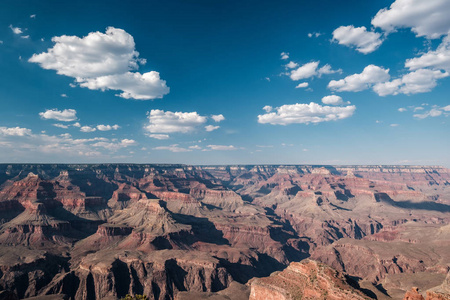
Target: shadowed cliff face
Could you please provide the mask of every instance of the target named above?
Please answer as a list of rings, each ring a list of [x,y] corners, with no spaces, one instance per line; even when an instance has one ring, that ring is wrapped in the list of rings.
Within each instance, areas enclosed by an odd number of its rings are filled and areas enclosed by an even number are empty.
[[[254,277],[269,276],[272,272],[285,269],[289,264],[310,257],[354,278],[366,292],[357,297],[400,298],[414,285],[425,291],[441,284],[450,266],[450,170],[441,167],[377,166],[210,166],[106,164],[94,165],[12,165],[0,165],[0,290],[6,290],[21,298],[57,294],[63,294],[72,299],[120,298],[127,294],[146,294],[152,299],[173,299],[177,297],[229,297],[232,290],[245,290],[245,284]],[[287,279],[296,269],[292,265],[282,275]],[[441,289],[429,293],[440,293]]]

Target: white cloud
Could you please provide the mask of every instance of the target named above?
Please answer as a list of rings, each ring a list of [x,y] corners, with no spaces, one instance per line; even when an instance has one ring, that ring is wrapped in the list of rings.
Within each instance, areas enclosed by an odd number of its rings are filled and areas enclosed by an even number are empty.
[[[216,130],[220,128],[220,126],[208,125],[206,126],[205,127],[206,131],[209,132]]]
[[[321,34],[322,36],[322,33],[316,32],[311,32],[313,33],[308,33],[308,36],[309,38],[316,37],[316,38],[320,36]]]
[[[105,125],[99,124],[101,125],[97,125],[96,128],[101,131],[104,131],[117,130],[121,127],[120,126],[116,124],[111,126],[112,125]]]
[[[404,112],[408,110],[405,108],[399,108],[398,111],[400,112]]]
[[[66,125],[57,123],[58,124],[53,124],[53,126],[60,128],[66,129],[70,126]]]
[[[322,98],[322,103],[330,105],[339,105],[344,104],[342,97],[335,95],[330,95]]]
[[[301,82],[303,83],[299,83],[295,88],[306,88],[310,85],[309,84],[308,82]]]
[[[187,147],[190,149],[199,150],[203,149],[199,146],[197,145],[196,145],[192,146]]]
[[[276,108],[276,112],[272,112],[258,116],[258,122],[264,124],[266,123],[274,125],[285,125],[297,123],[301,123],[305,124],[339,120],[340,119],[344,119],[352,116],[356,108],[354,105],[341,107],[331,106],[323,106],[313,102],[309,104],[300,104],[298,103],[290,105],[285,105]]]
[[[148,117],[149,123],[143,128],[147,131],[151,133],[187,133],[195,131],[199,126],[203,124],[207,121],[207,117],[199,115],[197,112],[177,112],[165,111],[156,109],[152,110],[148,113]]]
[[[307,63],[299,67],[298,69],[291,71],[290,78],[295,81],[315,76],[317,73],[317,68],[320,62],[316,61],[312,61],[314,62]]]
[[[400,125],[398,124],[390,124],[391,127],[398,127]]]
[[[60,111],[56,109],[50,109],[52,110],[47,110],[44,112],[40,112],[39,114],[42,119],[52,119],[65,122],[75,121],[77,118],[76,114],[76,110],[72,109],[65,109],[62,111]]]
[[[367,89],[371,87],[377,83],[385,82],[390,79],[389,69],[385,69],[374,65],[369,65],[364,68],[363,72],[359,74],[355,74],[348,76],[343,79],[337,81],[333,80],[329,82],[328,87],[329,88],[336,91],[350,91],[354,92],[361,91]]]
[[[289,63],[285,65],[286,70],[287,69],[291,69],[295,68],[299,66],[298,63],[296,63],[292,61],[289,62]]]
[[[120,149],[130,147],[128,146],[133,146],[137,145],[137,142],[135,140],[129,139],[121,139],[123,140],[110,142],[102,141],[92,144],[93,147],[101,147],[109,150],[116,151]]]
[[[283,52],[280,54],[282,60],[286,60],[289,59],[289,53]]]
[[[79,85],[90,89],[109,90],[118,90],[123,92],[117,95],[127,99],[149,100],[162,97],[170,91],[165,81],[161,80],[158,72],[152,71],[142,74],[138,72],[130,72],[137,70],[139,66],[146,63],[145,59],[140,59],[139,54],[135,49],[135,45],[133,37],[123,30],[108,26],[106,33],[96,32],[89,33],[86,37],[80,38],[76,36],[61,36],[51,38],[55,45],[46,52],[35,54],[30,58],[29,62],[38,63],[42,68],[56,70],[58,74],[73,77]]]
[[[61,97],[66,98],[68,97],[67,94],[63,94],[65,93],[61,94]]]
[[[318,68],[319,64],[319,61],[314,61],[307,63],[294,70],[292,70],[290,74],[290,78],[295,81],[302,79],[304,79],[316,76],[320,77],[324,74],[329,74],[338,73],[342,71],[340,70],[332,70],[331,66],[329,65],[328,64],[320,68]]]
[[[133,72],[129,72],[122,74],[109,75],[92,78],[83,79],[79,82],[81,87],[86,87],[92,90],[120,90],[123,92],[116,95],[126,99],[146,100],[158,98],[162,98],[164,95],[169,93],[169,89],[167,86],[165,81],[160,79],[159,73],[155,71],[145,73]]]
[[[23,39],[27,39],[31,36],[28,35],[24,35],[26,36],[19,36]]]
[[[272,106],[267,105],[263,107],[263,110],[267,112],[273,111],[271,110],[273,109]]]
[[[237,150],[237,148],[232,145],[207,145],[208,148],[210,148],[210,150],[222,151],[226,151]]]
[[[16,127],[12,128],[0,127],[0,133],[6,141],[3,145],[0,143],[0,147],[7,147],[9,150],[4,154],[6,155],[13,150],[14,157],[21,155],[25,158],[29,158],[32,155],[50,155],[52,160],[56,157],[63,158],[86,157],[97,157],[108,158],[108,153],[114,152],[120,149],[138,144],[134,140],[126,139],[120,140],[97,137],[86,139],[75,139],[68,133],[53,136],[43,133],[34,135],[30,129]],[[102,148],[106,151],[101,152],[97,149]],[[8,140],[11,137],[15,139]]]
[[[430,51],[418,57],[406,60],[405,67],[409,68],[410,70],[414,70],[423,68],[442,69],[450,72],[450,35],[447,35],[442,42],[435,51]]]
[[[373,88],[376,93],[381,96],[403,94],[412,94],[428,92],[432,90],[437,84],[437,80],[449,76],[449,73],[436,70],[420,69],[415,71],[408,73],[404,75],[400,78],[393,80],[389,82],[380,83],[376,84]]]
[[[350,47],[355,47],[357,51],[366,54],[370,53],[376,50],[382,43],[381,34],[374,32],[368,32],[365,26],[359,27],[355,27],[352,25],[348,26],[342,26],[338,28],[333,31],[333,41],[337,41],[339,44],[344,45]]]
[[[169,135],[165,134],[148,134],[149,137],[154,138],[160,140],[162,140],[169,139]]]
[[[22,34],[23,32],[21,28],[17,27],[15,27],[11,24],[10,23],[9,28],[14,32],[12,33],[19,35],[17,34]]]
[[[372,20],[372,25],[380,28],[389,33],[394,31],[399,28],[410,28],[418,36],[423,36],[430,39],[435,39],[440,37],[448,32],[450,27],[450,1],[446,0],[395,0],[389,8],[381,9]]]
[[[414,114],[413,116],[418,119],[424,119],[430,117],[437,117],[442,115],[449,116],[450,114],[450,105],[444,106],[446,107],[433,106],[433,108],[426,112],[422,114]]]
[[[81,124],[78,122],[75,123],[71,126],[77,127],[81,127]]]
[[[221,114],[217,115],[212,115],[211,118],[216,122],[220,122],[225,120],[225,117]]]
[[[95,127],[87,126],[82,126],[80,129],[81,132],[93,132],[97,130]]]
[[[153,148],[153,150],[166,150],[177,153],[180,152],[189,152],[193,150],[189,149],[188,149],[180,147],[179,146],[178,144],[172,144],[174,145],[166,146],[161,146]]]
[[[35,19],[36,18],[36,14],[32,14],[31,16],[30,14],[30,18]]]
[[[0,127],[0,135],[5,136],[24,136],[31,135],[32,131],[30,129],[18,127],[10,127],[12,128],[4,127]]]

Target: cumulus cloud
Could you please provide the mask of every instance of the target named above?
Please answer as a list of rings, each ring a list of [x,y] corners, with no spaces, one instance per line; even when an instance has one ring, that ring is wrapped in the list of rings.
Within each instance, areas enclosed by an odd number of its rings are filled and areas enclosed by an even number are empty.
[[[258,115],[258,122],[264,124],[266,123],[274,125],[285,125],[297,123],[301,123],[305,124],[339,120],[340,119],[344,119],[352,116],[356,108],[354,105],[341,107],[333,106],[323,106],[313,102],[306,104],[300,104],[298,103],[290,105],[284,105],[276,108],[276,112],[270,112],[262,115]]]
[[[415,70],[425,68],[438,69],[442,69],[450,72],[450,35],[447,35],[442,41],[442,42],[435,51],[429,51],[418,57],[406,60],[405,66],[411,70]]]
[[[306,88],[310,85],[309,84],[308,82],[301,82],[303,83],[299,83],[295,88]]]
[[[367,89],[371,87],[375,84],[385,82],[390,79],[389,70],[375,65],[369,65],[364,68],[362,73],[350,75],[340,80],[333,80],[329,82],[328,87],[329,88],[336,91],[350,91],[354,92],[361,91]]]
[[[169,135],[165,134],[148,134],[149,137],[154,138],[160,140],[162,140],[169,139]]]
[[[273,107],[271,106],[267,105],[263,107],[263,110],[267,112],[268,112],[272,111]]]
[[[30,58],[29,62],[38,63],[42,68],[56,70],[58,74],[73,77],[80,86],[96,90],[118,90],[123,92],[117,95],[127,99],[149,100],[162,97],[169,92],[166,82],[160,78],[159,72],[153,71],[145,73],[134,72],[147,60],[139,58],[139,54],[135,49],[135,43],[133,37],[124,30],[108,26],[106,33],[97,32],[91,32],[87,36],[80,38],[76,36],[61,36],[51,38],[55,45],[46,52],[35,54]]]
[[[105,125],[99,124],[101,125],[97,125],[96,128],[101,131],[104,131],[117,130],[121,127],[120,126],[116,124],[111,126],[112,125]]]
[[[220,128],[220,126],[208,125],[206,126],[205,127],[206,131],[209,132],[216,130]]]
[[[18,127],[9,127],[11,128],[5,127],[0,127],[0,135],[5,136],[24,136],[31,135],[32,133],[32,131],[30,129]]]
[[[438,70],[420,69],[415,71],[408,73],[404,75],[400,78],[390,81],[376,84],[373,89],[377,94],[381,96],[403,94],[412,94],[428,92],[432,90],[437,84],[437,80],[449,76],[449,72],[443,72]]]
[[[75,109],[65,109],[62,111],[60,111],[56,109],[50,109],[52,110],[47,110],[44,112],[40,112],[39,115],[42,119],[52,119],[60,121],[67,122],[75,121],[77,118],[76,113],[77,113]]]
[[[427,111],[422,114],[414,114],[413,116],[418,119],[424,119],[430,117],[437,117],[442,115],[449,116],[450,114],[450,105],[444,106],[446,107],[433,106],[433,108],[428,111]]]
[[[221,114],[217,115],[212,115],[211,118],[216,122],[220,122],[225,120],[225,117]]]
[[[164,134],[171,133],[187,133],[195,131],[198,127],[202,125],[207,121],[207,117],[199,115],[197,112],[177,112],[165,111],[156,109],[152,110],[148,113],[148,124],[144,128],[147,132],[152,133]]]
[[[338,73],[342,71],[340,70],[332,70],[331,66],[329,65],[328,64],[318,69],[320,61],[312,61],[301,66],[296,69],[291,71],[290,76],[290,77],[293,81],[297,81],[301,79],[304,79],[316,76],[319,77],[325,74],[329,74]]]
[[[405,108],[399,108],[398,111],[400,112],[404,112],[408,110]]]
[[[289,62],[289,63],[285,65],[286,70],[287,69],[291,69],[295,68],[299,66],[298,63],[296,63],[292,61]]]
[[[0,144],[0,148],[3,148],[4,155],[13,154],[13,157],[19,157],[21,154],[24,158],[28,158],[32,155],[48,155],[52,160],[56,157],[74,158],[75,157],[97,157],[108,158],[108,153],[113,153],[121,149],[137,145],[136,141],[128,139],[122,139],[122,140],[97,137],[86,139],[75,139],[70,134],[66,133],[59,135],[48,135],[44,132],[40,134],[34,134],[30,129],[17,127],[10,128],[4,127],[0,127],[0,134],[4,140],[4,143]]]
[[[237,150],[237,148],[235,146],[231,145],[207,145],[207,146],[210,150],[221,151],[226,151]]]
[[[285,52],[282,52],[280,55],[282,60],[286,60],[289,59],[289,53]]]
[[[330,95],[322,98],[322,103],[330,105],[339,105],[344,104],[342,97],[335,95]]]
[[[421,0],[397,0],[392,3],[390,7],[380,10],[372,20],[372,25],[380,28],[389,33],[401,28],[410,28],[418,36],[423,36],[430,39],[435,39],[447,34],[450,27],[450,1],[446,0],[429,0],[425,1]]]
[[[366,54],[370,53],[376,50],[382,43],[381,34],[379,33],[367,31],[366,27],[355,27],[352,25],[347,26],[342,26],[338,28],[333,31],[333,41],[335,41],[342,45],[350,47],[355,47],[357,51]]]
[[[181,147],[177,144],[172,144],[174,145],[166,146],[161,146],[153,148],[153,150],[168,150],[168,151],[177,153],[178,152],[189,152],[193,150]]]
[[[82,126],[80,129],[81,132],[87,132],[85,133],[92,132],[93,132],[97,130],[95,127],[87,126]]]

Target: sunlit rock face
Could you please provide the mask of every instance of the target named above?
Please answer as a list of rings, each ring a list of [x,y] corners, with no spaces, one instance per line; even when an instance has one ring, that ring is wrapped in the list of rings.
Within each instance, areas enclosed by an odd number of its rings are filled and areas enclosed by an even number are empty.
[[[298,288],[308,297],[345,297],[338,288],[342,283],[352,298],[341,299],[396,298],[421,296],[427,299],[448,299],[448,275],[450,262],[450,170],[440,167],[391,166],[317,166],[299,165],[203,166],[110,164],[88,165],[38,165],[2,164],[0,168],[0,289],[7,295],[22,298],[57,294],[74,299],[120,298],[128,294],[144,294],[153,299],[178,299],[228,298],[272,296],[276,299],[289,299]],[[312,283],[310,270],[324,280]]]

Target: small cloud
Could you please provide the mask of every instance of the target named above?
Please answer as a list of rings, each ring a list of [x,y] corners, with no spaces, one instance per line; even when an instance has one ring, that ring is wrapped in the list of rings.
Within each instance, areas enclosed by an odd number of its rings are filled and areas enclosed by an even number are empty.
[[[59,121],[67,122],[74,121],[77,119],[76,114],[76,110],[72,109],[65,109],[62,111],[60,111],[56,109],[50,109],[52,110],[47,110],[44,112],[39,113],[39,116],[43,119],[53,119]]]
[[[86,126],[82,126],[80,129],[81,132],[93,132],[97,130],[95,127]]]
[[[390,124],[391,127],[398,127],[400,125],[398,124]]]
[[[408,110],[405,108],[399,108],[398,111],[400,112],[404,112]]]
[[[61,94],[61,97],[66,98],[68,97],[67,94],[63,94],[65,93]]]
[[[265,77],[265,79],[269,82],[272,80],[268,77]]]
[[[337,105],[344,104],[342,97],[335,95],[330,95],[322,98],[322,103],[330,105]]]
[[[162,140],[169,139],[169,135],[165,134],[148,134],[148,136],[155,139]]]
[[[172,144],[174,145],[166,146],[162,146],[153,148],[153,150],[168,150],[168,151],[177,153],[180,152],[189,152],[193,150],[189,149],[188,149],[180,147],[179,146],[178,144]]]
[[[15,27],[11,24],[10,23],[9,28],[14,32],[12,33],[19,35],[17,34],[22,34],[23,32],[21,28],[17,27]]]
[[[289,59],[289,53],[285,52],[282,52],[280,55],[282,60],[286,60]]]
[[[272,106],[267,105],[263,107],[263,110],[267,112],[268,113],[273,110]]]
[[[121,127],[120,126],[116,124],[114,125],[97,125],[96,128],[101,131],[108,131],[113,130],[117,130]]]
[[[299,66],[299,64],[292,61],[289,62],[289,63],[285,65],[286,70],[287,69],[291,69],[295,68]]]
[[[294,88],[307,88],[309,85],[309,83],[307,82],[303,82],[299,84]]]
[[[74,123],[72,126],[80,128],[78,127],[81,127],[81,124],[78,122]]]
[[[201,150],[202,148],[200,146],[196,145],[192,146],[187,147],[190,149],[197,150]]]
[[[28,35],[24,35],[26,36],[21,36],[22,39],[27,39],[31,36]]]
[[[54,126],[60,128],[66,129],[70,126],[66,125],[57,123],[58,124],[51,124]]]
[[[212,150],[219,151],[223,151],[238,150],[232,145],[208,145],[207,147],[211,149]]]
[[[225,120],[225,117],[221,114],[217,115],[212,115],[211,118],[216,122],[220,122]]]
[[[208,126],[205,126],[206,131],[210,132],[216,130],[220,128],[220,126],[206,125]]]
[[[36,18],[36,14],[32,14],[31,16],[30,14],[30,18],[35,19]]]
[[[308,33],[307,35],[309,38],[316,37],[316,38],[322,35],[322,33],[316,32],[311,32],[313,33]]]

